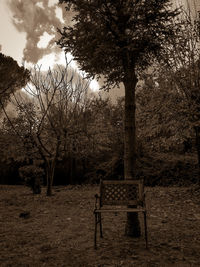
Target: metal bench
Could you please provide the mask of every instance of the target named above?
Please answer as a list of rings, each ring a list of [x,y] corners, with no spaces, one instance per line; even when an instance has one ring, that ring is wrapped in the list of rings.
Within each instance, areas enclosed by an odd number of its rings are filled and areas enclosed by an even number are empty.
[[[118,181],[110,180],[100,180],[100,195],[96,194],[95,197],[96,198],[94,212],[95,219],[94,242],[94,248],[97,249],[97,226],[99,223],[100,229],[100,237],[103,237],[102,224],[102,219],[101,214],[105,212],[135,212],[137,213],[142,212],[144,216],[144,230],[145,236],[146,248],[148,247],[147,236],[147,228],[146,213],[145,198],[143,180],[122,180]]]

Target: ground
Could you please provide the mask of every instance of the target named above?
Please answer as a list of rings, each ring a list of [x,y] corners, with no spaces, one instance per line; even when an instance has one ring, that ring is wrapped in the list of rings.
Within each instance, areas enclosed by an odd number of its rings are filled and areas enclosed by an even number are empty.
[[[10,186],[0,185],[0,266],[73,266],[78,267],[97,266],[101,267],[116,266],[191,266],[200,266],[200,221],[199,194],[193,188],[163,187],[146,188],[146,198],[148,214],[147,220],[148,226],[149,250],[145,249],[144,234],[139,238],[128,238],[124,236],[124,230],[126,214],[103,215],[103,239],[98,238],[98,249],[94,250],[93,246],[94,234],[94,217],[93,213],[94,203],[94,194],[98,192],[98,187],[89,185],[81,186],[69,186],[55,187],[53,197],[46,197],[44,187],[41,195],[33,195],[29,188],[21,186]],[[143,228],[141,217],[141,227]]]

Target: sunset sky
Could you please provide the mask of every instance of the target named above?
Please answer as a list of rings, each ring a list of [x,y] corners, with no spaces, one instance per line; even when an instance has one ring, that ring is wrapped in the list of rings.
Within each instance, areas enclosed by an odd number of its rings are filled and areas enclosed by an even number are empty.
[[[30,67],[34,64],[42,64],[42,68],[45,70],[49,68],[49,66],[53,67],[54,64],[64,64],[65,60],[64,54],[60,48],[54,43],[59,37],[57,32],[57,28],[62,28],[62,26],[70,21],[71,14],[66,12],[63,6],[58,6],[58,0],[28,0],[24,1],[20,0],[0,0],[0,51],[4,54],[13,57],[18,63],[20,66],[24,62],[26,67]],[[92,81],[91,86],[94,90],[98,89],[98,84],[96,81]],[[76,68],[77,64],[73,61],[72,67]],[[67,58],[71,58],[70,54]]]

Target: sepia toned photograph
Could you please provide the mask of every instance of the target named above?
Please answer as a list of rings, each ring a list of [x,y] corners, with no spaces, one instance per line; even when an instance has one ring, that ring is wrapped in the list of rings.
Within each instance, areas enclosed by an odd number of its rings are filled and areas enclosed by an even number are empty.
[[[200,0],[0,0],[0,267],[29,267],[52,266],[65,267],[200,267]]]

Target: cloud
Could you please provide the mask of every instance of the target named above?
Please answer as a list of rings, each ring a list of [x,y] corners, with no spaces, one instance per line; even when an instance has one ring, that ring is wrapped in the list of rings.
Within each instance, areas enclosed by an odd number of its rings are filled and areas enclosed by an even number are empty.
[[[56,36],[54,35],[50,35],[46,32],[45,31],[41,37],[40,35],[40,39],[38,43],[37,44],[38,48],[46,48],[51,40]]]
[[[58,2],[58,0],[49,0],[49,1],[48,5],[51,6],[53,6],[57,4]]]
[[[64,5],[58,5],[58,0],[7,0],[7,4],[13,15],[12,22],[18,31],[26,33],[26,45],[23,52],[23,61],[25,61],[25,66],[31,68],[35,64],[41,65],[41,70],[45,71],[51,66],[58,64],[65,65],[65,57],[61,49],[56,45],[56,41],[58,40],[60,36],[57,32],[57,28],[62,29],[64,25],[69,25],[72,17],[72,13],[70,11],[66,12]],[[89,86],[94,90],[97,91],[99,87],[98,83],[94,79]],[[77,65],[75,61],[70,62],[70,67],[77,70]],[[72,58],[72,55],[68,54],[68,58],[69,62]],[[78,72],[80,76],[82,72]]]
[[[23,60],[29,62],[36,63],[44,56],[49,54],[53,52],[56,53],[60,51],[60,48],[55,44],[59,37],[57,32],[57,28],[63,28],[63,22],[68,23],[66,22],[70,20],[67,16],[63,21],[62,11],[64,10],[64,6],[58,7],[57,1],[53,0],[8,0],[7,4],[13,15],[12,21],[14,25],[19,32],[26,32],[26,44],[25,48],[23,52]],[[46,46],[37,46],[45,32],[49,36],[54,36],[47,44]]]
[[[2,45],[0,45],[0,52],[2,49]]]

